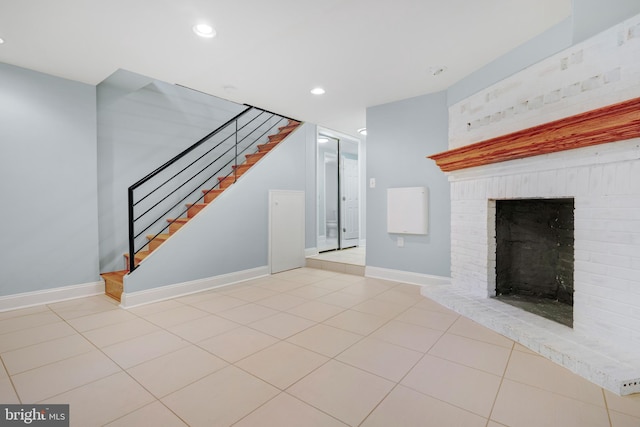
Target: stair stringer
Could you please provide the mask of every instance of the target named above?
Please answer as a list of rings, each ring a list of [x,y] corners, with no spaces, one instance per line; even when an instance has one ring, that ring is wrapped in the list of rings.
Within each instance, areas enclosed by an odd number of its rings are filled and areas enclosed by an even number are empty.
[[[308,189],[307,164],[306,158],[310,147],[315,147],[315,126],[303,123],[266,156],[256,164],[168,240],[148,256],[136,270],[124,277],[124,288],[123,301],[127,300],[126,295],[172,285],[221,276],[268,266],[268,193],[270,189],[304,191]]]

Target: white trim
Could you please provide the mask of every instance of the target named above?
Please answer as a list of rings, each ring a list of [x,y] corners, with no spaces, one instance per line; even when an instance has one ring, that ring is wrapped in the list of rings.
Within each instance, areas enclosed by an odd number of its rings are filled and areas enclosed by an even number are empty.
[[[428,285],[451,285],[451,278],[447,277],[424,274],[399,270],[387,269],[378,267],[366,266],[365,269],[365,277],[375,278],[423,286]]]
[[[169,299],[233,284],[261,277],[268,276],[270,271],[268,266],[264,266],[255,268],[192,281],[169,285],[151,289],[134,292],[123,292],[121,296],[121,307],[126,309],[141,305]]]
[[[48,289],[3,296],[0,297],[0,312],[63,301],[73,299],[102,294],[104,294],[104,281],[81,284]]]
[[[319,254],[318,248],[317,247],[313,247],[311,248],[305,248],[305,258],[315,256]]]

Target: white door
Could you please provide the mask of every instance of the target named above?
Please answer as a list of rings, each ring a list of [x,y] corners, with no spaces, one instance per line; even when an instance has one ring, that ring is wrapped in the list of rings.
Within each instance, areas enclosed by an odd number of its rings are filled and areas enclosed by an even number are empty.
[[[358,160],[350,158],[342,157],[341,191],[342,202],[341,206],[342,218],[341,224],[342,228],[342,239],[346,240],[359,239],[359,197],[358,180],[359,176],[358,165]]]
[[[269,190],[269,253],[271,274],[305,266],[304,246],[305,236],[305,216],[304,212],[305,200],[305,193],[301,191]]]

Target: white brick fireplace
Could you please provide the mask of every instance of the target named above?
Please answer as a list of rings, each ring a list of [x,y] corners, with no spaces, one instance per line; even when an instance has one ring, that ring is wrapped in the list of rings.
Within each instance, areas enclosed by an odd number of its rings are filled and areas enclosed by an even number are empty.
[[[463,167],[447,172],[451,185],[451,236],[452,250],[451,285],[425,286],[423,294],[515,340],[613,392],[627,394],[640,392],[640,138],[634,138],[469,167]],[[640,15],[587,41],[549,58],[451,107],[450,116],[449,148],[453,151],[482,141],[640,97]],[[573,329],[516,308],[491,298],[495,293],[496,242],[495,237],[495,200],[525,198],[573,198],[575,203]]]

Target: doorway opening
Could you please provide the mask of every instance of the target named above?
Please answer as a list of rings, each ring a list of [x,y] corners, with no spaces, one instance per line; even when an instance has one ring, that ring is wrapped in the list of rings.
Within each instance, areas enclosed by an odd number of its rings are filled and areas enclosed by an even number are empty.
[[[355,247],[359,244],[360,227],[359,166],[359,146],[357,142],[320,133],[317,140],[317,187],[318,201],[317,205],[318,251],[324,252]]]

